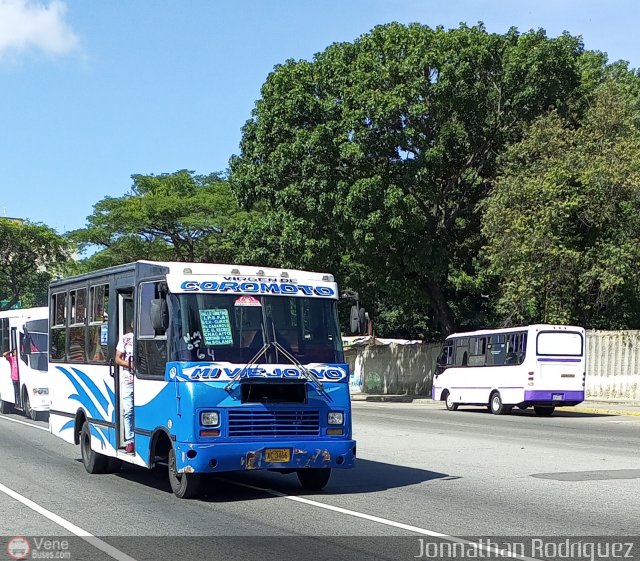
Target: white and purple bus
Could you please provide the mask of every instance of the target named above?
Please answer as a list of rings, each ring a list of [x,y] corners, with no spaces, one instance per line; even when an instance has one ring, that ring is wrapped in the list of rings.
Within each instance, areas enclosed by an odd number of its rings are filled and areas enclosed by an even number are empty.
[[[556,407],[577,405],[585,399],[586,368],[585,353],[585,331],[581,327],[557,325],[533,325],[520,327],[470,332],[450,335],[445,341],[437,364],[432,394],[433,399],[444,401],[448,410],[454,411],[461,405],[483,405],[496,415],[509,413],[514,406],[524,409],[532,406],[536,414],[542,416],[551,416]]]

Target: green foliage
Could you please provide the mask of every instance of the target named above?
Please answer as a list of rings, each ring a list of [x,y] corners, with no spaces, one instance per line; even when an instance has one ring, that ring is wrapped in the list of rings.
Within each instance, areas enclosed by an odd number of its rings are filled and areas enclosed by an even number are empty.
[[[640,324],[640,245],[640,111],[633,81],[609,81],[598,87],[581,126],[576,127],[555,113],[542,117],[534,123],[523,140],[509,148],[504,157],[502,171],[495,190],[486,202],[483,229],[488,241],[486,252],[490,272],[501,280],[497,311],[505,324],[537,322],[572,323],[597,328],[638,328]]]
[[[584,51],[580,39],[566,34],[550,40],[542,30],[520,34],[514,29],[503,35],[487,33],[481,25],[447,30],[419,25],[390,24],[376,28],[353,43],[334,44],[310,61],[288,61],[271,72],[251,117],[244,127],[240,154],[231,159],[231,184],[245,208],[263,205],[264,212],[253,229],[255,246],[266,240],[271,261],[337,272],[342,285],[358,290],[372,305],[384,333],[428,334],[433,331],[450,332],[458,325],[481,323],[488,307],[476,274],[477,258],[482,242],[478,203],[489,193],[496,173],[496,159],[507,144],[519,140],[529,123],[552,108],[565,117],[586,106],[581,78],[586,71],[579,63]],[[597,60],[591,60],[590,67],[596,81]],[[415,318],[430,318],[427,326]]]
[[[133,185],[130,193],[118,198],[106,197],[97,203],[86,227],[70,233],[70,237],[85,247],[93,245],[103,248],[83,262],[83,268],[90,270],[143,259],[160,260],[225,262],[235,258],[235,246],[229,241],[231,233],[238,223],[247,219],[246,213],[241,212],[227,182],[216,174],[204,176],[183,170],[171,174],[153,175],[132,175]]]
[[[71,247],[67,240],[45,225],[8,219],[0,219],[0,300],[5,301],[0,310],[9,309],[19,303],[24,307],[46,305],[47,299],[48,283],[70,259]]]

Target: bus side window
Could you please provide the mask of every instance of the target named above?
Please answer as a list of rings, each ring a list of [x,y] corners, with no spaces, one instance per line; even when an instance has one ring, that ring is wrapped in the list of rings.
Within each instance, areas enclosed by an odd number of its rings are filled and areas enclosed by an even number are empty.
[[[441,352],[437,361],[437,366],[436,373],[440,373],[453,364],[454,349],[452,341],[447,341],[443,346]]]
[[[144,282],[139,285],[138,318],[138,326],[136,346],[136,371],[144,376],[151,376],[160,378],[164,377],[167,355],[166,321],[168,321],[166,302],[166,293],[163,289],[163,283],[157,282]]]
[[[486,337],[476,337],[471,340],[470,351],[470,355],[468,361],[468,366],[484,366],[486,363],[486,358],[487,344]]]
[[[461,338],[456,340],[455,359],[455,365],[457,366],[464,367],[468,365],[469,351],[469,338]]]
[[[501,334],[491,335],[489,339],[487,358],[487,364],[497,366],[505,364],[506,354],[506,340],[505,335]]]

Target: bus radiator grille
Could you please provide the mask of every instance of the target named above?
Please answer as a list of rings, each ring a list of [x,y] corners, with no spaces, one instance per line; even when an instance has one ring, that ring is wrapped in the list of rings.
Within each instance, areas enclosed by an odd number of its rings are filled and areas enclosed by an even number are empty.
[[[320,431],[320,412],[316,410],[290,410],[270,411],[241,409],[243,410],[229,410],[228,415],[229,437],[277,437],[318,436]]]

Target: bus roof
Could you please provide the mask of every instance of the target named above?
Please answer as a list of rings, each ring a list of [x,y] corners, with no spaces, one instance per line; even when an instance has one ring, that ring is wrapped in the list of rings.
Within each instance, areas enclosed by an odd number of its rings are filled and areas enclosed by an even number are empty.
[[[90,272],[63,279],[58,279],[51,282],[51,286],[90,279],[98,275],[122,273],[132,271],[139,265],[146,265],[152,267],[166,268],[166,274],[179,275],[204,275],[244,277],[260,278],[260,277],[280,279],[285,278],[293,279],[298,282],[322,282],[331,283],[335,282],[332,274],[291,269],[242,265],[184,262],[162,262],[143,260]]]
[[[48,319],[48,307],[37,307],[35,308],[24,308],[0,311],[0,318],[21,318],[25,321],[37,319]]]
[[[532,325],[517,326],[506,328],[481,330],[466,332],[455,333],[448,336],[447,339],[454,338],[488,335],[506,333],[510,333],[518,331],[536,332],[541,331],[577,331],[583,333],[585,328],[568,325],[544,324],[534,324]]]

